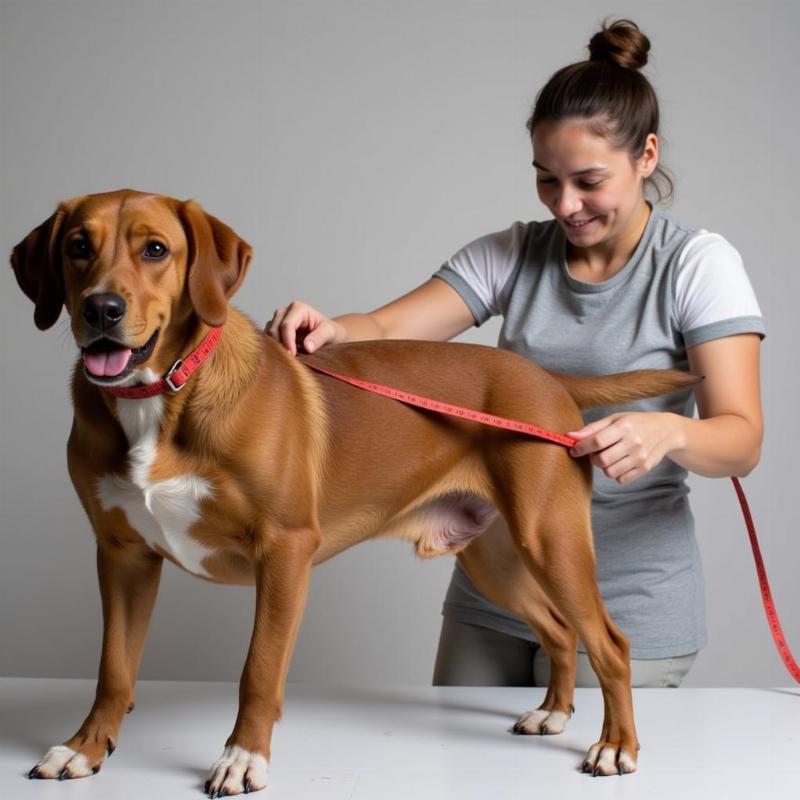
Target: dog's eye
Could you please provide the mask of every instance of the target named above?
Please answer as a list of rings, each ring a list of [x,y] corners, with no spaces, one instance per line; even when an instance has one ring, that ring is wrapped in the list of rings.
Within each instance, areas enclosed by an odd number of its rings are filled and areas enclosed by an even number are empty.
[[[147,243],[143,254],[145,258],[152,259],[160,259],[166,256],[168,252],[167,246],[158,241],[152,240]]]
[[[75,239],[68,244],[67,253],[69,257],[78,260],[85,260],[89,258],[91,250],[88,241],[84,239]]]

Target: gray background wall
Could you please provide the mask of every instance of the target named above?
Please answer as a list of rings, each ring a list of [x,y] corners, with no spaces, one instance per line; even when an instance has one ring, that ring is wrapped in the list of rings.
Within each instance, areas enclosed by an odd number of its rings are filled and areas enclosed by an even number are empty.
[[[585,57],[585,45],[606,15],[631,16],[653,41],[648,75],[659,93],[663,113],[664,160],[677,177],[676,217],[726,235],[742,253],[769,325],[762,368],[767,432],[761,466],[746,480],[785,631],[800,649],[796,469],[798,372],[797,155],[800,6],[793,2],[419,2],[143,2],[3,0],[0,33],[0,247],[5,253],[68,196],[126,187],[195,198],[255,245],[256,261],[235,302],[260,323],[291,298],[304,298],[332,314],[374,307],[420,283],[463,243],[518,219],[549,218],[535,194],[524,122],[537,90],[557,68]],[[91,533],[67,478],[64,451],[70,420],[67,380],[76,352],[64,321],[45,335],[33,328],[31,303],[18,291],[10,270],[0,273],[2,502],[0,526],[0,675],[93,677],[99,654],[100,612]],[[450,560],[418,563],[405,543],[379,542],[358,547],[317,569],[289,680],[303,683],[429,684]],[[763,616],[746,535],[729,481],[691,480],[698,532],[706,568],[710,637],[686,685],[786,685],[789,680],[774,652]],[[143,678],[237,679],[246,652],[253,607],[252,590],[209,586],[167,565],[141,672]],[[493,344],[499,327],[491,323],[465,338]]]

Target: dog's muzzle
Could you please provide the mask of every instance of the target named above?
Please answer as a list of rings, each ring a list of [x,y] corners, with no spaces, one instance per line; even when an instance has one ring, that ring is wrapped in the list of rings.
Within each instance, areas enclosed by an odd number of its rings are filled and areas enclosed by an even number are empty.
[[[87,338],[92,340],[90,344],[81,348],[86,376],[95,383],[110,384],[116,383],[130,375],[137,366],[148,358],[154,347],[158,334],[157,329],[144,345],[138,348],[132,348],[124,340],[124,335],[117,326],[125,317],[127,305],[125,299],[116,293],[106,293],[99,292],[90,295],[84,299],[81,309],[81,314],[86,326]]]

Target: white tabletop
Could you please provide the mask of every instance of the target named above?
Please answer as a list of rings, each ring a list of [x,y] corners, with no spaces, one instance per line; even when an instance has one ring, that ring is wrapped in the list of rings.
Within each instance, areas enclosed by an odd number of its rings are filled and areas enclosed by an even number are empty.
[[[637,773],[596,779],[578,770],[587,749],[600,735],[603,700],[598,689],[576,689],[576,711],[564,734],[553,736],[513,736],[509,731],[519,713],[540,704],[544,689],[432,687],[343,688],[291,685],[287,690],[284,717],[275,730],[269,788],[252,796],[280,800],[483,800],[498,798],[593,798],[745,800],[800,797],[800,689],[634,689],[637,730],[642,747]],[[140,681],[137,691],[137,709],[124,720],[116,751],[95,777],[62,782],[27,779],[27,773],[48,747],[64,741],[77,729],[92,703],[94,681],[0,678],[0,798],[92,798],[123,800],[200,798],[208,767],[220,754],[236,715],[236,684]]]

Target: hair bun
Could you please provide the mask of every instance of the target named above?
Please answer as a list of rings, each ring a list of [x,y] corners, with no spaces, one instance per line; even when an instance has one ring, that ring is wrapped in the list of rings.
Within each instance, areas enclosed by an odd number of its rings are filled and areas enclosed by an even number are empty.
[[[598,61],[612,63],[622,67],[634,70],[638,70],[647,64],[650,41],[639,29],[635,23],[627,19],[621,19],[608,26],[604,21],[602,30],[593,36],[588,46],[590,53],[589,61]]]

